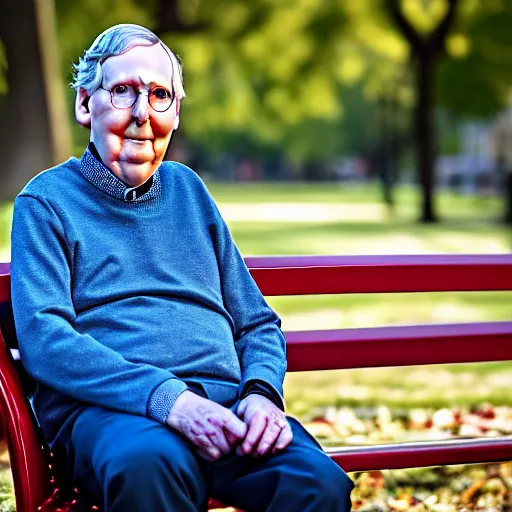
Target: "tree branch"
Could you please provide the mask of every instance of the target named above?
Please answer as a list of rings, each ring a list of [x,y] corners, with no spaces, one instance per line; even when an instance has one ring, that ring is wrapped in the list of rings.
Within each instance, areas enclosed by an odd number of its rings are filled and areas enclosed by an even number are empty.
[[[433,51],[437,54],[444,50],[444,43],[447,36],[449,32],[453,25],[455,19],[457,8],[459,4],[459,0],[448,0],[448,10],[445,16],[438,26],[434,31],[429,39],[429,43]]]
[[[399,0],[386,0],[391,16],[393,20],[409,43],[414,53],[419,54],[425,45],[425,41],[407,19],[404,15],[399,5]]]

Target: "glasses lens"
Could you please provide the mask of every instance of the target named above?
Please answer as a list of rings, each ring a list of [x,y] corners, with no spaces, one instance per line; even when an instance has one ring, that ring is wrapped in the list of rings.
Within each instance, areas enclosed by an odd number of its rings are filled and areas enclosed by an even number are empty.
[[[174,99],[172,93],[163,87],[156,87],[150,91],[149,98],[149,102],[152,108],[157,111],[161,112],[165,111],[169,108],[172,103]]]
[[[111,91],[112,102],[114,107],[119,108],[128,108],[132,106],[135,102],[137,98],[137,94],[134,88],[130,86],[126,85],[116,85]]]

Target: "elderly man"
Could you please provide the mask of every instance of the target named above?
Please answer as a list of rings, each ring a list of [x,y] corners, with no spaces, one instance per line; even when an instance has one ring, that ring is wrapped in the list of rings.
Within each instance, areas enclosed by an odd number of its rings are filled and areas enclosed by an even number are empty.
[[[24,366],[39,384],[32,404],[52,449],[65,455],[73,480],[110,512],[205,510],[209,496],[248,511],[349,511],[352,484],[346,474],[331,461],[297,421],[283,414],[282,383],[286,367],[285,344],[278,317],[267,305],[249,273],[212,198],[196,174],[181,164],[163,161],[173,131],[178,128],[180,100],[185,96],[180,66],[174,54],[151,32],[137,25],[117,25],[100,34],[77,65],[75,114],[78,123],[90,130],[90,144],[80,159],[71,159],[34,177],[15,200],[12,236],[12,296],[16,328]]]

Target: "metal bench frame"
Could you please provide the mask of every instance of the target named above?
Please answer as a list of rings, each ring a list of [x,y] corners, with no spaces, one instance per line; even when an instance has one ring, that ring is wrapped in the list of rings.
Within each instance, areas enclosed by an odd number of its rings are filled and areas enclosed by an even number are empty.
[[[327,294],[468,291],[512,291],[512,255],[429,255],[422,256],[314,256],[246,258],[246,263],[263,294],[269,296]],[[295,332],[285,332],[287,343],[288,371],[297,371],[512,360],[512,321],[445,325],[424,325]],[[18,512],[34,512],[52,492],[50,478],[51,471],[39,440],[14,359],[15,340],[10,303],[9,264],[0,264],[0,328],[4,343],[0,343],[0,428],[9,448]],[[348,472],[381,469],[391,469],[467,463],[480,463],[512,460],[512,436],[497,437],[336,448],[325,451]]]

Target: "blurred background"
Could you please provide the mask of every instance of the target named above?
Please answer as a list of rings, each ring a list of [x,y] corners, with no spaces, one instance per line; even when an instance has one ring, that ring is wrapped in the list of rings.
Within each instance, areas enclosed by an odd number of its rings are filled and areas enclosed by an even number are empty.
[[[225,217],[244,256],[271,254],[364,254],[509,253],[512,245],[512,0],[172,0],[1,0],[0,19],[0,201],[0,260],[9,261],[12,200],[32,176],[72,155],[81,156],[90,134],[73,121],[72,65],[102,30],[116,23],[139,23],[153,30],[181,57],[187,96],[182,104],[181,123],[167,157],[189,165],[204,179]],[[426,426],[437,410],[448,411],[435,432],[454,431],[458,413],[478,413],[484,403],[501,408],[504,419],[496,434],[512,433],[511,364],[501,363],[401,369],[359,370],[290,375],[285,383],[289,409],[306,421],[321,418],[336,429],[318,434],[329,440],[352,443],[405,438],[412,411],[423,411]],[[283,330],[354,327],[413,323],[506,320],[511,318],[512,293],[456,293],[274,298],[268,301],[283,318]],[[393,426],[372,437],[370,419]],[[415,430],[412,437],[428,436]]]

